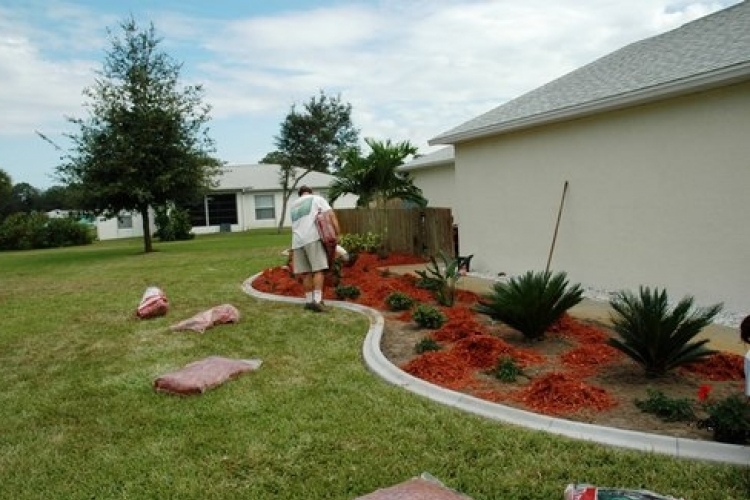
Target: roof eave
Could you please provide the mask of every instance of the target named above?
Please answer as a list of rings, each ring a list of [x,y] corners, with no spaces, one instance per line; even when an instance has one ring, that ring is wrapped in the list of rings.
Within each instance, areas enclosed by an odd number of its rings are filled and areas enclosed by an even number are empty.
[[[469,141],[554,123],[620,109],[697,92],[750,80],[750,60],[738,65],[639,90],[548,112],[463,132],[438,136],[428,141],[428,145],[453,144]]]

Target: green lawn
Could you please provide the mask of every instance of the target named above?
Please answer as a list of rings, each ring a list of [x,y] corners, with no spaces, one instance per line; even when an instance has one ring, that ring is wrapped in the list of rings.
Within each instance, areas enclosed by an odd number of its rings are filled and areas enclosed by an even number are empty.
[[[279,252],[289,244],[290,235],[268,231],[201,236],[190,242],[155,243],[155,253],[143,254],[141,239],[103,242],[85,247],[0,254],[0,499],[182,499],[349,499],[399,482],[426,471],[475,499],[560,499],[567,482],[588,482],[605,486],[642,487],[692,500],[735,499],[750,496],[749,469],[614,449],[512,427],[447,408],[383,382],[365,368],[360,352],[368,322],[358,314],[339,310],[323,315],[308,314],[299,306],[256,300],[244,294],[240,286],[247,277],[284,261]],[[179,397],[155,393],[150,386],[155,377],[211,354],[264,360],[261,369],[199,396]],[[217,326],[203,334],[169,331],[169,325],[222,302],[234,304],[242,314],[240,324]],[[172,306],[166,318],[136,321],[133,314],[144,290],[152,284],[164,289]]]

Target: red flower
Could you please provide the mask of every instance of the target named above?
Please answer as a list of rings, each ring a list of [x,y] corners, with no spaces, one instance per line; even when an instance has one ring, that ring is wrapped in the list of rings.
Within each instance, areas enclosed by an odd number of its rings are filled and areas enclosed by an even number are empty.
[[[699,401],[703,402],[707,400],[712,390],[712,386],[706,385],[701,385],[698,390],[698,392],[697,396]]]

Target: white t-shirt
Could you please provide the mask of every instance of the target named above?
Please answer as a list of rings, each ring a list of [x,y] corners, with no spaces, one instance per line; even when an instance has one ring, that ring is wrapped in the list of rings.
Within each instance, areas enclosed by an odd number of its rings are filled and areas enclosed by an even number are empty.
[[[745,385],[745,392],[746,396],[750,397],[750,349],[746,353],[744,360]]]
[[[320,239],[315,220],[315,216],[320,212],[325,212],[331,210],[329,203],[322,196],[311,194],[305,194],[293,202],[290,208],[291,219],[292,223],[292,249],[300,248],[308,244]]]

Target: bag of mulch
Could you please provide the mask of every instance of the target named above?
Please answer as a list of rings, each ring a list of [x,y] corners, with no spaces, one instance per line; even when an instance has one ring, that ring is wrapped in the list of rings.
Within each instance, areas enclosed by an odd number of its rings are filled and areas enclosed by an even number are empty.
[[[235,359],[218,356],[210,356],[201,360],[191,363],[176,371],[162,375],[153,381],[153,387],[155,391],[183,395],[201,394],[206,391],[220,385],[245,373],[256,370],[262,365],[261,359]]]
[[[218,324],[235,323],[239,321],[240,315],[239,311],[232,304],[223,304],[201,312],[170,327],[171,331],[194,331],[198,333],[203,333],[208,329]]]
[[[141,319],[148,319],[166,315],[169,308],[169,303],[165,294],[159,287],[151,286],[146,289],[138,306],[136,312],[136,316]]]
[[[662,495],[648,490],[636,489],[606,488],[599,487],[588,484],[568,484],[564,491],[564,500],[683,500],[670,496]]]

